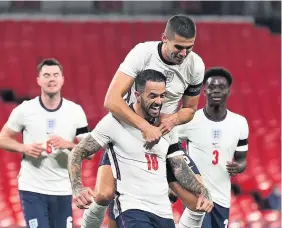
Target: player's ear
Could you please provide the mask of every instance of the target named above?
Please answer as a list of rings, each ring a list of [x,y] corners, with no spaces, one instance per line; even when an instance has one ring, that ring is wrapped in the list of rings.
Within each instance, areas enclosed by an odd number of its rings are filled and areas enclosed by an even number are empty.
[[[37,83],[40,87],[41,86],[40,79],[39,75],[38,77],[37,75]]]
[[[140,102],[141,96],[139,92],[135,91],[134,93],[136,98],[136,100],[139,104]]]
[[[205,97],[207,95],[206,92],[206,88],[204,86],[204,91],[203,89],[204,92]]]
[[[162,42],[165,43],[168,41],[167,35],[164,33],[162,33]]]

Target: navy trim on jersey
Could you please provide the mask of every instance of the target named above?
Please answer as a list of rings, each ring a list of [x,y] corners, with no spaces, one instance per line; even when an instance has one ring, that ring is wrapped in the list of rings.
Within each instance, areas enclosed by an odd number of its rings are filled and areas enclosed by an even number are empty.
[[[225,115],[220,119],[216,120],[215,120],[210,116],[208,114],[205,107],[204,109],[203,107],[203,112],[206,118],[214,122],[220,122],[224,120],[226,119],[224,118],[226,118],[228,113],[226,109]]]
[[[42,101],[42,99],[40,95],[39,98],[39,102],[42,107],[43,108],[47,111],[49,112],[53,112],[58,111],[61,107],[63,102],[63,98],[61,98],[61,100],[57,108],[53,109],[49,109],[45,106],[44,105]]]
[[[120,194],[117,190],[116,193],[116,197],[115,202],[116,200],[117,207],[119,214],[119,216],[122,212],[121,208],[121,204],[119,200]]]
[[[195,85],[189,85],[187,89],[184,91],[184,95],[189,96],[196,96],[200,95],[202,83]]]
[[[120,171],[118,164],[118,163],[115,152],[113,148],[113,144],[111,143],[107,144],[109,145],[109,147],[114,163],[116,171],[117,179],[120,180],[121,180],[121,176]]]
[[[158,53],[160,58],[165,64],[170,65],[177,65],[175,63],[167,61],[168,60],[165,60],[162,54],[162,50],[161,52],[162,48],[163,42],[160,42],[158,45]]]
[[[182,151],[182,148],[181,148],[179,143],[174,143],[176,144],[173,144],[169,146],[167,155],[171,154],[177,151]]]
[[[82,134],[90,132],[89,131],[89,129],[87,125],[86,127],[84,127],[76,129],[76,136]]]
[[[239,140],[237,146],[237,147],[242,146],[248,145],[248,139],[241,139],[243,140]]]

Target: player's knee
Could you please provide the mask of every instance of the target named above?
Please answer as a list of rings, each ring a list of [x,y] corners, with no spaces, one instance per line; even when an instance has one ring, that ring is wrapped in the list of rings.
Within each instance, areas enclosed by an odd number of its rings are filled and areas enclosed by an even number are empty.
[[[110,188],[109,189],[105,189],[101,192],[96,192],[95,196],[95,200],[97,204],[104,206],[105,206],[109,205],[112,200],[113,200],[114,196],[114,190]]]

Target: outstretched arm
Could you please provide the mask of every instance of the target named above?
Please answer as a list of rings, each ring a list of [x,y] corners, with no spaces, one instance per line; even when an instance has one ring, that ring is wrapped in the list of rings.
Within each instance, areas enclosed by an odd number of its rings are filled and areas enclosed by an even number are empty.
[[[177,180],[183,188],[189,191],[198,196],[202,195],[208,199],[210,199],[210,196],[208,191],[202,183],[198,180],[196,176],[192,170],[187,164],[184,159],[183,155],[178,155],[173,157],[169,157],[168,160],[171,166],[173,172]]]
[[[82,184],[81,175],[81,167],[83,159],[87,159],[90,156],[99,151],[102,147],[92,136],[90,133],[88,136],[81,141],[75,146],[71,152],[68,157],[68,170],[72,187],[74,195],[78,195],[84,188]]]

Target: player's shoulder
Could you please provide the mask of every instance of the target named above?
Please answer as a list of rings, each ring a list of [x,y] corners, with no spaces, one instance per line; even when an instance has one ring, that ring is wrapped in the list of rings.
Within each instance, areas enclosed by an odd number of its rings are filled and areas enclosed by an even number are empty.
[[[227,110],[227,115],[228,121],[238,124],[245,124],[243,125],[247,124],[248,126],[248,123],[246,117],[243,116],[243,115],[233,112],[229,110]]]
[[[31,110],[35,108],[37,105],[38,107],[39,101],[39,97],[35,97],[35,98],[29,100],[25,100],[20,104],[16,107],[19,109],[26,110]]]
[[[61,98],[63,99],[63,101],[62,105],[68,109],[75,110],[80,110],[82,109],[81,105],[78,104],[73,101],[69,100],[65,98]]]
[[[151,50],[151,48],[157,47],[160,42],[161,41],[148,41],[144,42],[141,42],[136,45],[136,47],[141,48],[145,48],[145,50]]]
[[[193,119],[186,124],[190,124],[202,121],[202,120],[206,119],[206,117],[204,113],[203,108],[199,109],[195,112]]]
[[[145,55],[148,54],[155,52],[157,49],[157,47],[160,42],[161,41],[147,41],[145,42],[141,42],[134,46],[136,47],[132,48],[137,51],[139,53],[144,53]]]
[[[198,54],[192,51],[192,53],[191,51],[186,59],[186,62],[185,62],[190,69],[191,71],[195,71],[200,70],[205,67],[203,60]]]
[[[99,122],[98,124],[103,125],[111,126],[112,129],[117,130],[116,128],[117,126],[121,126],[121,125],[118,119],[115,118],[112,113],[109,112],[109,113],[104,116]]]

